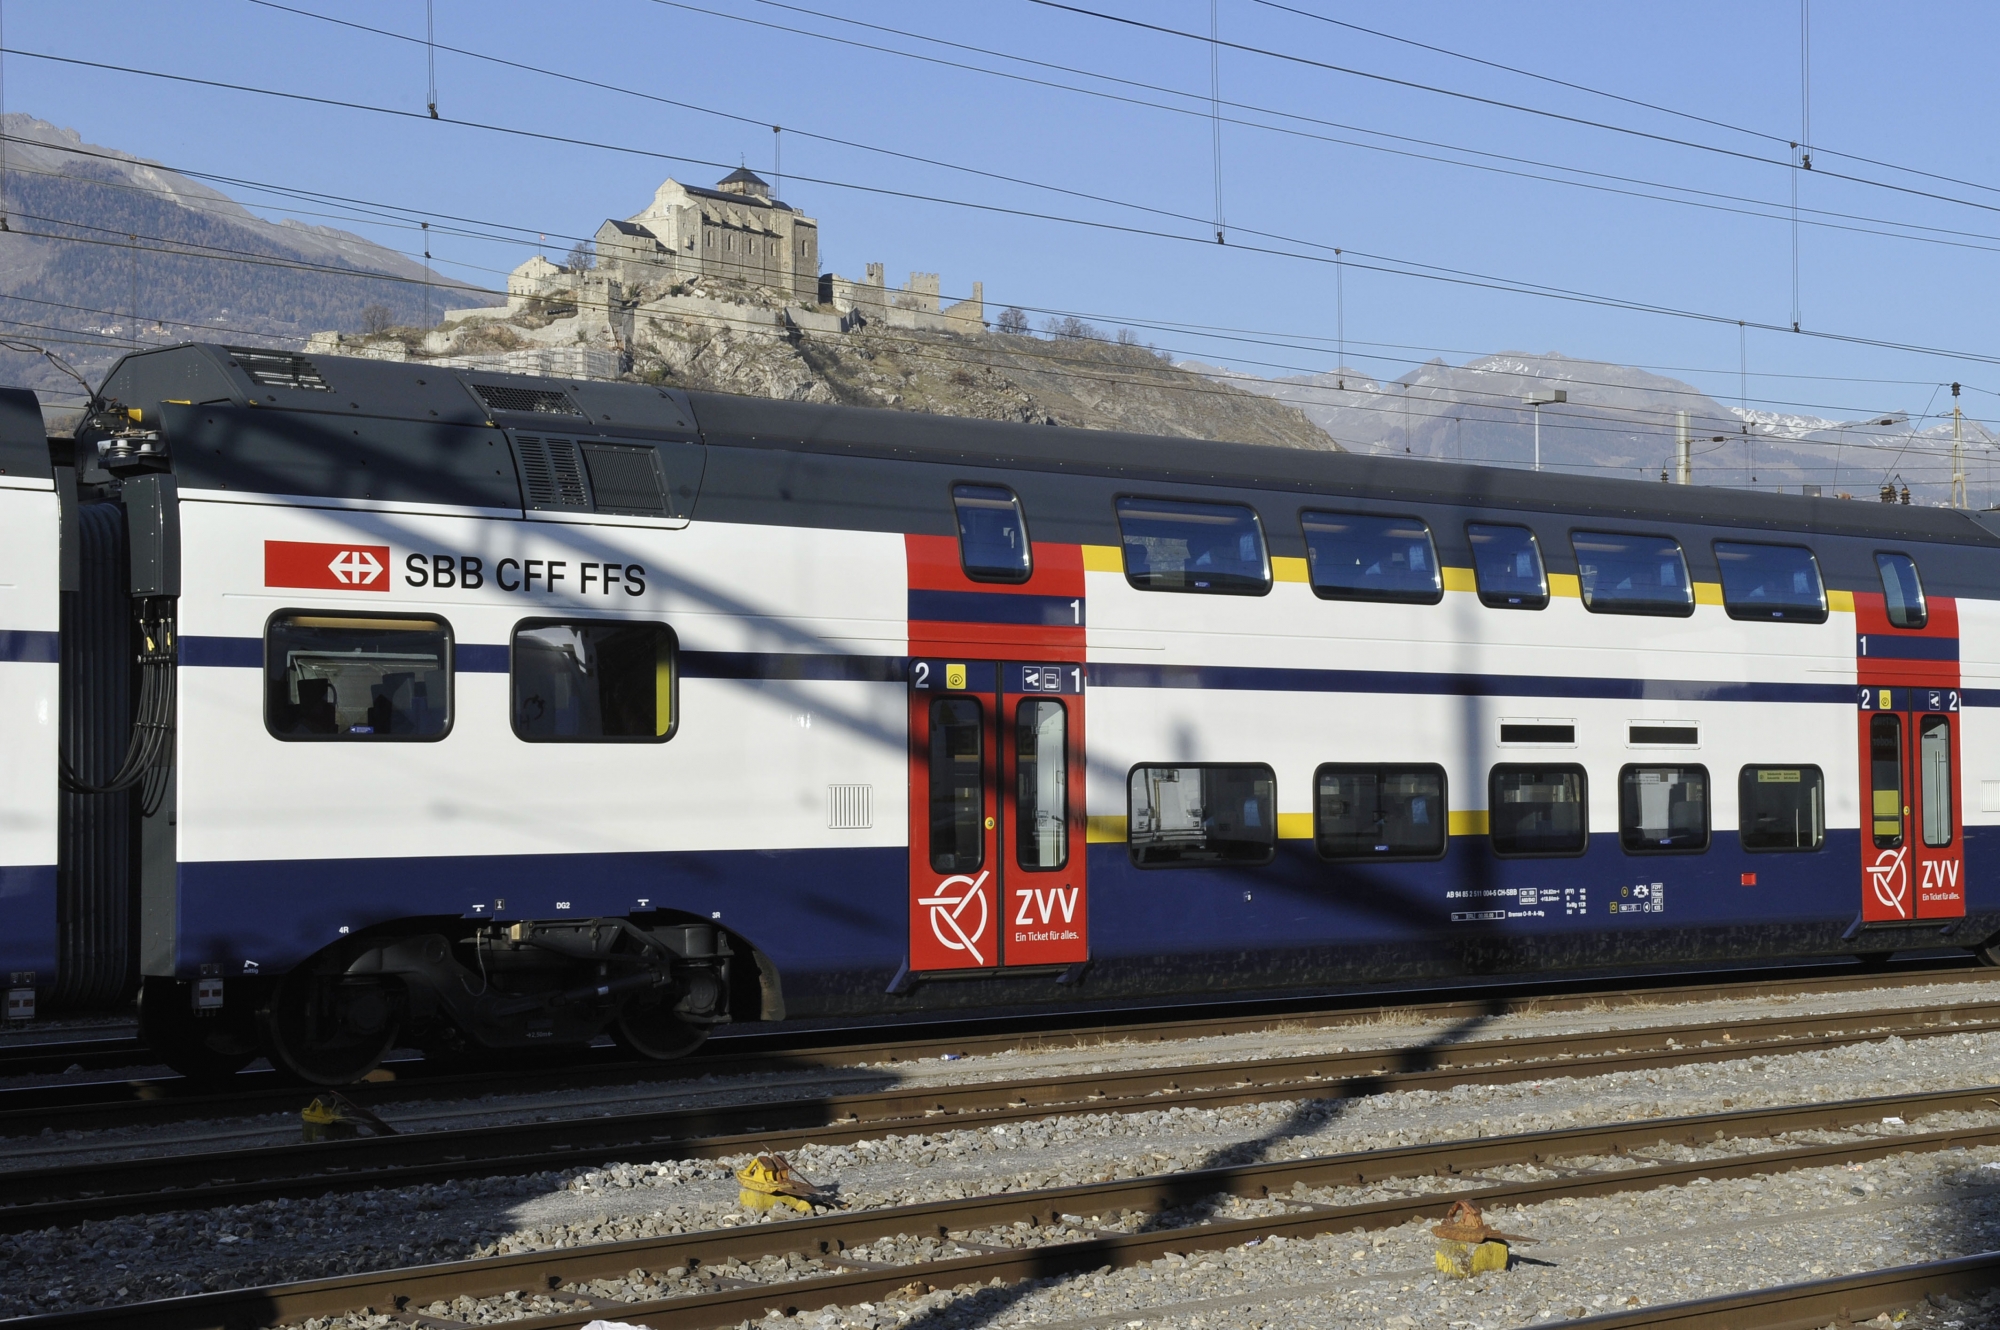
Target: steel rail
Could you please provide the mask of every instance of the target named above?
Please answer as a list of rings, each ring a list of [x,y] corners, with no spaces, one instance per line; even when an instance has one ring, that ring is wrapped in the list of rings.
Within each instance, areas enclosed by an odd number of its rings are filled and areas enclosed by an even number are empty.
[[[512,1091],[654,1084],[708,1077],[888,1064],[934,1057],[1122,1043],[1165,1042],[1259,1032],[1300,1020],[1319,1020],[1327,1026],[1377,1022],[1386,1016],[1435,1021],[1516,1014],[1899,989],[1931,984],[2000,981],[2000,968],[1967,965],[1933,966],[1887,972],[1824,974],[1651,987],[1643,982],[1611,992],[1562,981],[1517,984],[1474,998],[1427,998],[1435,989],[1411,991],[1412,1002],[1383,1001],[1384,993],[1213,1003],[1212,1014],[1189,1017],[1187,1003],[1163,1009],[1153,1019],[1134,1009],[934,1020],[902,1025],[891,1038],[847,1043],[870,1027],[725,1031],[689,1058],[666,1064],[633,1062],[608,1049],[595,1049],[573,1062],[472,1072],[437,1072],[418,1058],[388,1063],[384,1079],[347,1088],[343,1093],[367,1106],[479,1096],[499,1086]],[[237,1072],[223,1087],[170,1075],[0,1089],[0,1136],[106,1127],[128,1119],[159,1123],[292,1110],[300,1091],[271,1070]],[[40,1044],[22,1070],[133,1066],[135,1058],[90,1051],[92,1040],[69,1046]],[[0,1075],[9,1074],[8,1053],[0,1046]]]
[[[346,1089],[349,1097],[368,1106],[485,1094],[498,1082],[513,1090],[663,1083],[707,1077],[887,1064],[940,1056],[1081,1047],[1105,1043],[1167,1042],[1259,1032],[1309,1018],[1331,1027],[1396,1018],[1441,1022],[1510,1014],[1565,1012],[1596,1007],[1644,1006],[1904,988],[1940,983],[2000,981],[2000,968],[1960,968],[1746,980],[1669,987],[1551,993],[1537,987],[1482,996],[1360,1006],[1324,1000],[1224,1004],[1231,1014],[1126,1022],[1069,1023],[1051,1027],[1041,1018],[937,1021],[902,1027],[890,1040],[839,1043],[853,1028],[723,1034],[688,1059],[666,1064],[625,1062],[609,1050],[596,1050],[582,1063],[443,1074],[428,1071],[421,1059],[390,1064],[385,1078]],[[237,1073],[222,1090],[174,1076],[0,1089],[0,1135],[39,1135],[44,1127],[93,1128],[127,1117],[163,1122],[292,1109],[300,1089],[269,1071]]]
[[[1884,1313],[1905,1309],[1933,1294],[1965,1296],[2000,1287],[2000,1251],[1990,1251],[1939,1261],[1913,1264],[1842,1277],[1780,1286],[1568,1321],[1565,1330],[1818,1330],[1831,1324],[1854,1325]]]
[[[276,1197],[417,1184],[461,1177],[571,1169],[602,1151],[638,1152],[648,1159],[703,1157],[854,1141],[895,1131],[932,1131],[1084,1113],[1134,1113],[1176,1106],[1210,1108],[1283,1099],[1340,1099],[1398,1091],[1593,1075],[1816,1050],[1882,1040],[1982,1032],[2000,1021],[2000,1003],[1983,1003],[1709,1023],[1085,1073],[1057,1077],[926,1086],[887,1086],[849,1094],[404,1134],[398,1136],[64,1164],[0,1172],[0,1232],[14,1232],[116,1215],[237,1204]]]
[[[1294,1188],[1360,1185],[1427,1176],[1454,1177],[1502,1167],[1813,1131],[1848,1129],[1882,1119],[2000,1108],[2000,1085],[1594,1126],[1198,1170],[1177,1174],[812,1217],[745,1227],[543,1251],[21,1318],[5,1323],[20,1330],[144,1327],[148,1330],[240,1330],[362,1310],[406,1315],[435,1301],[536,1293],[561,1298],[564,1286],[643,1270],[699,1269],[728,1261],[795,1253],[847,1271],[639,1303],[599,1302],[586,1311],[506,1321],[513,1330],[575,1330],[609,1311],[660,1330],[708,1330],[779,1311],[791,1314],[882,1298],[915,1282],[946,1288],[1133,1266],[1172,1253],[1224,1249],[1265,1236],[1308,1238],[1331,1232],[1387,1228],[1440,1214],[1459,1197],[1484,1206],[1519,1206],[1852,1163],[1899,1154],[2000,1145],[2000,1125],[1894,1135],[1488,1185],[1339,1206],[1299,1201],[1293,1214],[1163,1227],[1017,1249],[980,1249],[978,1255],[891,1266],[845,1257],[846,1250],[885,1238],[956,1233],[1025,1223],[1034,1228],[1134,1211],[1158,1215],[1220,1195],[1282,1198]],[[1644,1326],[1653,1309],[1575,1324]]]

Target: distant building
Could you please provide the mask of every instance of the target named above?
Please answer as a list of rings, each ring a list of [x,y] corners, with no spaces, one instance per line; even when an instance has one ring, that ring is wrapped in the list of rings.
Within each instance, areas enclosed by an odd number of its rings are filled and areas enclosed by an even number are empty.
[[[599,270],[628,288],[699,278],[773,289],[795,300],[814,301],[819,291],[818,222],[772,196],[768,183],[748,169],[737,169],[711,189],[684,185],[670,178],[659,187],[650,206],[626,220],[607,220],[595,235]]]

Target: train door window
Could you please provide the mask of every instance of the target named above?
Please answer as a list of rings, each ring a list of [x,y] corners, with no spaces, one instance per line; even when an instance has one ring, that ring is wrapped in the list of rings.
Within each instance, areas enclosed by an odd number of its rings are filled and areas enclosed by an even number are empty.
[[[1632,854],[1706,851],[1710,840],[1708,772],[1702,766],[1627,766],[1620,773],[1620,832],[1623,849]]]
[[[1476,586],[1482,603],[1490,607],[1540,610],[1548,604],[1548,589],[1544,567],[1535,535],[1525,526],[1497,524],[1467,523],[1466,532],[1473,556]]]
[[[1016,583],[1028,580],[1032,573],[1032,553],[1024,517],[1017,495],[1003,487],[957,483],[952,492],[959,532],[963,570],[972,581]]]
[[[1580,855],[1587,849],[1587,787],[1585,771],[1581,766],[1499,765],[1491,770],[1489,796],[1489,834],[1494,851],[1503,855]]]
[[[1572,533],[1572,544],[1578,563],[1581,595],[1587,609],[1596,613],[1688,615],[1694,611],[1693,592],[1681,546],[1672,537],[1602,532],[1580,531]]]
[[[1428,526],[1419,518],[1308,511],[1300,515],[1307,547],[1311,587],[1320,598],[1431,604],[1440,602],[1443,592],[1435,549]]]
[[[1817,564],[1810,549],[1800,546],[1716,541],[1713,547],[1719,566],[1726,613],[1733,619],[1823,623],[1828,617],[1827,602]]]
[[[1922,831],[1924,844],[1928,847],[1943,847],[1951,844],[1953,836],[1950,722],[1946,715],[1925,715],[1919,722],[1918,750],[1921,787]]]
[[[265,630],[266,726],[271,735],[283,740],[438,740],[451,728],[452,633],[448,624],[438,617],[283,611],[269,619]]]
[[[978,698],[946,697],[933,700],[930,719],[930,850],[933,870],[950,875],[978,870],[984,859],[984,804],[983,708]]]
[[[1066,866],[1068,829],[1066,715],[1064,704],[1054,699],[1023,699],[1017,704],[1015,717],[1017,798],[1015,813],[1016,857],[1022,869],[1055,870]]]
[[[1883,587],[1886,613],[1891,625],[1899,628],[1920,629],[1927,623],[1927,606],[1918,570],[1914,560],[1904,554],[1878,552],[1875,556]]]
[[[1116,511],[1122,537],[1124,566],[1128,582],[1140,589],[1261,595],[1271,588],[1271,571],[1257,514],[1248,506],[1130,498],[1116,500]]]
[[[1871,715],[1869,729],[1870,765],[1871,821],[1874,846],[1879,849],[1895,848],[1903,845],[1903,822],[1905,803],[1903,773],[1903,746],[1901,717],[1893,713],[1878,712]]]
[[[510,653],[511,722],[516,736],[530,742],[664,742],[675,730],[675,636],[665,624],[645,622],[530,619],[515,626]]]
[[[1822,773],[1817,766],[1745,766],[1740,771],[1738,796],[1740,844],[1749,851],[1818,851],[1824,842],[1824,794]]]
[[[1325,764],[1315,772],[1315,838],[1320,855],[1331,860],[1436,859],[1446,848],[1447,822],[1444,770],[1434,765],[1404,767]]]
[[[1265,864],[1274,859],[1276,844],[1275,778],[1271,768],[1263,765],[1165,765],[1133,767],[1129,777],[1128,834],[1130,855],[1136,866],[1149,867]]]

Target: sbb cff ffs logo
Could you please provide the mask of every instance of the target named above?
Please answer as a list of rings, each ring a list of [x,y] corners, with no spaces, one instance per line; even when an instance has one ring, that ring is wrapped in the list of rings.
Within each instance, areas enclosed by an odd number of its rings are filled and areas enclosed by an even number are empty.
[[[264,544],[264,582],[265,586],[312,589],[387,592],[392,581],[388,571],[391,557],[390,546],[266,540]]]

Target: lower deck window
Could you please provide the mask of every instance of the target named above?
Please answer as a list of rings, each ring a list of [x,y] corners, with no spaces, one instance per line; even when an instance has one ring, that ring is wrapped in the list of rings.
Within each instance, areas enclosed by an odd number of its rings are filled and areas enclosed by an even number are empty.
[[[532,619],[521,622],[515,629],[510,656],[513,727],[517,736],[527,741],[658,742],[670,737],[674,724],[674,634],[666,625],[646,622]]]
[[[1143,867],[1264,864],[1273,860],[1276,845],[1275,776],[1267,765],[1214,765],[1135,766],[1129,776],[1128,835],[1132,862]]]
[[[266,722],[269,733],[282,740],[435,740],[444,737],[451,725],[451,630],[444,620],[432,617],[302,612],[274,614],[265,630]]]
[[[1327,764],[1315,772],[1315,834],[1318,851],[1326,859],[1427,859],[1441,856],[1446,846],[1447,824],[1444,769],[1433,765],[1405,767]]]
[[[1547,766],[1503,765],[1492,768],[1489,793],[1489,832],[1493,849],[1499,854],[1528,855],[1582,854],[1587,846],[1587,784],[1584,769],[1577,765]]]
[[[1706,769],[1699,766],[1625,766],[1620,775],[1620,840],[1627,853],[1698,852],[1706,849],[1709,842],[1709,787]]]
[[[1739,834],[1743,849],[1755,851],[1817,851],[1824,841],[1824,800],[1822,772],[1815,766],[1744,766],[1739,777]]]

